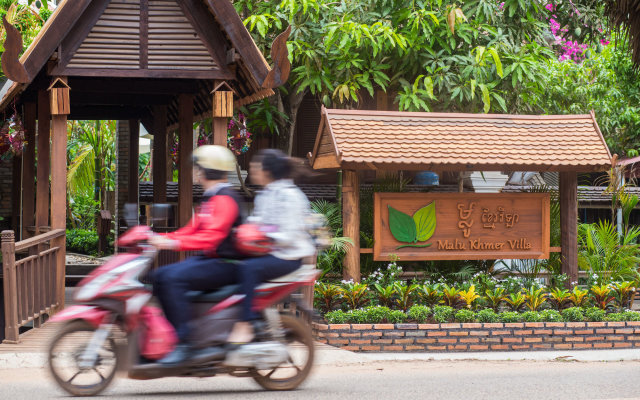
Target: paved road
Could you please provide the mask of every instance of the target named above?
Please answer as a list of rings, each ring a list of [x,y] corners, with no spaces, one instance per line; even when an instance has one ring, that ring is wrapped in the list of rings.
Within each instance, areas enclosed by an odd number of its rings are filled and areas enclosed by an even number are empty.
[[[133,381],[119,378],[104,394],[108,399],[178,399],[185,398],[245,399],[249,397],[257,399],[403,399],[412,398],[445,399],[502,399],[515,400],[534,399],[538,400],[557,399],[567,400],[576,399],[640,399],[640,361],[598,362],[550,361],[375,361],[359,364],[318,366],[308,381],[298,391],[281,393],[263,392],[251,379],[224,376],[204,379],[192,378],[171,378],[153,381]],[[66,397],[64,393],[57,389],[43,369],[0,369],[0,399],[41,399]]]

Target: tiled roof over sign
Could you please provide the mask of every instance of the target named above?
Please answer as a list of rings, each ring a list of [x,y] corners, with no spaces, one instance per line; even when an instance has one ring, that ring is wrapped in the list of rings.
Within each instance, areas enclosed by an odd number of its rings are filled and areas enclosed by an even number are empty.
[[[597,125],[594,114],[550,116],[469,114],[430,113],[339,110],[323,109],[323,118],[312,157],[312,167],[317,168],[383,169],[491,170],[562,171],[596,171],[611,167],[611,156]]]

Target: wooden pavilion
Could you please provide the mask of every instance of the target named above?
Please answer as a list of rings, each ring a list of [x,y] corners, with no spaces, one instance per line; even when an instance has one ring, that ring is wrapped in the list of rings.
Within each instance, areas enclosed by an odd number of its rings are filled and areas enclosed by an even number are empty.
[[[117,120],[131,135],[118,157],[128,162],[128,174],[119,190],[136,203],[138,198],[138,131],[140,122],[153,136],[153,195],[156,202],[164,202],[166,198],[167,166],[167,132],[178,130],[179,138],[179,195],[177,222],[182,226],[192,214],[192,180],[190,155],[194,146],[193,122],[212,116],[213,144],[227,145],[227,118],[233,115],[233,108],[270,96],[288,75],[285,39],[280,42],[280,56],[284,47],[284,59],[275,59],[276,67],[271,69],[255,44],[229,0],[63,0],[30,46],[18,60],[17,55],[22,46],[19,35],[8,26],[7,50],[2,60],[3,70],[10,79],[0,91],[0,110],[9,113],[15,108],[24,122],[27,144],[21,161],[13,165],[22,165],[22,184],[15,188],[15,196],[21,200],[21,227],[15,236],[27,239],[12,245],[13,239],[3,233],[3,250],[20,249],[30,252],[35,258],[27,264],[16,263],[8,270],[5,263],[5,298],[18,304],[17,312],[8,308],[7,320],[14,324],[37,318],[43,308],[56,310],[64,305],[64,273],[66,209],[67,139],[67,120]],[[35,278],[41,271],[43,243],[50,241],[55,253],[54,274],[44,278]],[[50,278],[55,279],[47,304],[28,293],[42,291],[36,284]],[[7,338],[16,341],[17,327],[7,323]],[[34,280],[20,284],[21,278]]]
[[[373,249],[360,248],[359,172],[367,170],[384,171],[410,170],[415,171],[529,171],[556,171],[560,177],[559,187],[561,214],[561,248],[548,248],[548,231],[546,255],[549,251],[562,252],[562,271],[569,276],[571,282],[577,281],[578,274],[577,251],[577,224],[578,220],[577,173],[603,171],[611,168],[613,160],[593,114],[546,116],[436,113],[358,110],[336,110],[322,108],[322,117],[313,152],[309,154],[311,166],[315,169],[343,169],[342,199],[344,235],[350,237],[354,244],[346,254],[343,277],[357,281],[360,277],[360,253],[374,253]],[[374,232],[374,249],[380,239],[379,232]],[[488,254],[487,259],[503,258]]]

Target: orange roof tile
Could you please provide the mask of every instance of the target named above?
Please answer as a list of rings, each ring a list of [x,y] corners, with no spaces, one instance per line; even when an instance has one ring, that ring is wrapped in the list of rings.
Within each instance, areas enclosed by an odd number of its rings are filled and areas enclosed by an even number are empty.
[[[486,170],[577,171],[592,171],[605,170],[611,166],[611,155],[599,129],[593,113],[584,115],[533,116],[524,115],[430,113],[323,109],[323,116],[311,161],[313,168],[387,169]]]

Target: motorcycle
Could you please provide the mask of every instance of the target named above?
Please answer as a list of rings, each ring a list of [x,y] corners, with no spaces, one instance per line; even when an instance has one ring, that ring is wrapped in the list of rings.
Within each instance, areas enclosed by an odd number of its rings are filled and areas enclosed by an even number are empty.
[[[314,345],[310,329],[305,320],[311,319],[311,311],[296,290],[307,285],[312,285],[318,273],[313,264],[307,264],[290,274],[262,284],[256,290],[254,309],[260,310],[265,326],[265,333],[252,342],[232,349],[224,345],[233,325],[240,318],[243,295],[238,294],[239,285],[226,286],[211,292],[189,292],[193,316],[190,342],[197,351],[187,362],[178,366],[165,366],[154,362],[173,350],[176,340],[175,332],[158,307],[151,306],[152,288],[141,280],[152,267],[158,251],[146,241],[153,234],[148,227],[138,226],[131,229],[119,239],[118,246],[130,248],[128,252],[116,255],[81,281],[73,294],[76,304],[55,315],[50,321],[64,322],[49,346],[48,362],[51,373],[59,386],[72,395],[81,396],[96,395],[108,387],[118,371],[126,371],[130,379],[154,379],[166,377],[210,377],[224,373],[234,376],[252,378],[263,388],[269,390],[292,390],[299,386],[311,372],[314,356]],[[285,301],[295,306],[296,312],[282,313],[274,306]]]

